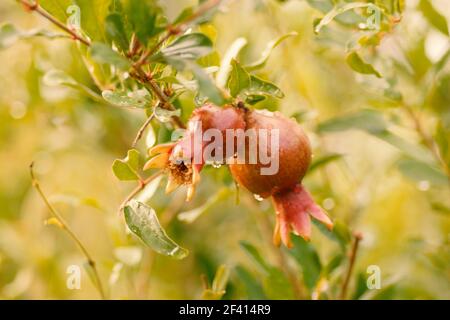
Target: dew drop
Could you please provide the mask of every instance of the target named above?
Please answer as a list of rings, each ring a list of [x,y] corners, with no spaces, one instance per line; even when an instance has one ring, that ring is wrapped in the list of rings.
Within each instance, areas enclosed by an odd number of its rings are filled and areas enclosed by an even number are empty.
[[[214,161],[212,164],[213,167],[216,168],[220,168],[222,165],[222,163],[217,161]]]
[[[255,194],[254,193],[254,198],[258,201],[260,202],[264,200],[263,197],[259,196],[261,195]]]

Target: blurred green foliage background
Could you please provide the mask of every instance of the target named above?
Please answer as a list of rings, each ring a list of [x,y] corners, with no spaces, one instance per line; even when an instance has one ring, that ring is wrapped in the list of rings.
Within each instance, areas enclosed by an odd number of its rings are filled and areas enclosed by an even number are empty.
[[[200,187],[193,201],[184,203],[184,189],[167,196],[160,187],[150,202],[170,236],[191,252],[187,258],[179,261],[154,253],[128,232],[118,208],[136,183],[117,181],[111,169],[113,160],[124,157],[146,115],[140,110],[122,110],[97,102],[71,88],[46,86],[41,78],[51,69],[60,69],[93,90],[97,90],[73,42],[66,39],[47,39],[40,37],[20,41],[0,53],[0,299],[98,299],[98,293],[83,269],[80,290],[69,290],[66,285],[69,265],[83,265],[84,259],[70,238],[56,226],[44,224],[50,214],[31,184],[28,167],[32,161],[45,192],[95,258],[103,282],[111,298],[194,299],[202,297],[205,281],[210,284],[219,265],[226,265],[231,271],[224,298],[337,298],[348,264],[349,244],[341,246],[314,227],[311,244],[300,243],[291,253],[273,246],[271,236],[275,216],[269,200],[257,201],[245,190],[240,190],[240,202],[236,205],[236,190],[226,167],[204,169]],[[382,74],[383,78],[355,73],[345,61],[349,47],[362,37],[352,21],[333,21],[317,35],[313,31],[314,20],[325,14],[310,5],[321,1],[240,0],[228,2],[211,23],[203,27],[214,38],[217,51],[222,55],[236,38],[245,37],[249,42],[240,55],[241,61],[255,61],[269,41],[291,31],[299,33],[276,48],[260,75],[278,85],[285,94],[285,99],[268,98],[254,107],[278,110],[288,116],[295,116],[309,134],[314,150],[314,160],[329,158],[303,180],[315,198],[340,225],[363,234],[349,291],[349,298],[424,299],[450,299],[450,294],[450,191],[443,164],[437,161],[428,147],[430,140],[449,168],[450,109],[450,64],[447,59],[450,49],[447,22],[450,17],[450,8],[446,0],[428,1],[406,1],[402,18],[384,37],[376,48],[363,45],[360,53]],[[55,28],[37,15],[27,13],[16,1],[0,1],[0,23],[10,22],[22,29],[43,28],[49,30]],[[369,265],[380,266],[383,287],[379,290],[366,290],[365,283]],[[170,20],[196,1],[169,0],[160,2]],[[176,215],[206,204],[208,208],[192,223],[181,222]],[[193,107],[192,96],[182,98],[182,118],[186,120]],[[160,142],[165,139],[168,130],[156,122],[153,127]],[[248,254],[249,243],[257,249],[263,262],[254,262]],[[300,294],[293,294],[292,278],[299,283]],[[330,273],[325,270],[334,258],[337,266]],[[145,154],[144,138],[137,147]],[[439,24],[435,14],[445,20]]]

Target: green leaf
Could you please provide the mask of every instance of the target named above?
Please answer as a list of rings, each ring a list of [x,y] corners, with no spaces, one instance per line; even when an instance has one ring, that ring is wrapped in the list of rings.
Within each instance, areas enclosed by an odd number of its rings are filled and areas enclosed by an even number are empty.
[[[159,105],[157,105],[154,110],[154,114],[155,118],[159,121],[163,123],[170,122],[172,119],[172,117],[179,117],[181,114],[181,109],[171,110],[166,109],[162,107]]]
[[[138,172],[139,166],[139,158],[140,154],[136,149],[132,149],[128,151],[127,156],[123,159],[117,159],[113,162],[112,169],[115,175],[118,179],[123,181],[134,180],[138,180],[139,178]]]
[[[434,161],[432,156],[428,150],[420,145],[409,142],[405,140],[401,137],[393,133],[388,130],[384,131],[378,132],[374,134],[376,137],[388,143],[397,148],[407,155],[411,157],[420,161],[425,162],[431,163]]]
[[[106,34],[108,38],[115,43],[115,45],[123,51],[127,51],[129,47],[129,42],[122,15],[118,13],[112,13],[107,16],[105,22]]]
[[[125,219],[127,224],[131,231],[143,241],[147,245],[158,253],[178,259],[183,259],[188,255],[188,251],[177,244],[171,239],[167,235],[163,228],[161,226],[154,210],[150,207],[136,200],[132,200],[124,207]]]
[[[291,284],[282,271],[266,263],[264,259],[255,247],[249,243],[245,241],[241,241],[240,244],[241,247],[256,264],[263,273],[264,275],[264,285],[265,291],[270,299],[294,299],[293,290]]]
[[[99,63],[109,64],[115,66],[120,69],[126,70],[130,68],[131,65],[129,61],[111,48],[111,47],[103,43],[96,42],[91,45],[91,55],[94,60]]]
[[[293,242],[293,248],[288,251],[295,259],[302,269],[303,273],[303,279],[306,285],[310,290],[315,287],[320,277],[322,266],[318,255],[315,249],[311,243],[307,242],[300,237],[294,236],[292,240]]]
[[[224,88],[228,81],[231,70],[231,63],[233,59],[236,59],[243,47],[247,44],[247,40],[241,36],[235,40],[230,46],[225,53],[221,61],[219,69],[216,76],[216,83],[219,88]]]
[[[74,4],[76,4],[80,9],[81,27],[83,31],[87,34],[92,41],[106,42],[105,27],[105,19],[109,12],[108,8],[112,0],[74,0]]]
[[[198,85],[198,89],[201,95],[207,97],[210,101],[219,106],[224,104],[225,100],[223,96],[221,91],[218,89],[210,75],[209,75],[200,67],[194,63],[189,63],[188,66],[191,71],[196,79]]]
[[[359,73],[364,74],[374,75],[379,78],[383,77],[381,75],[372,65],[365,62],[362,59],[356,52],[352,52],[347,56],[346,60],[349,66],[355,71]]]
[[[167,22],[162,10],[157,1],[151,0],[127,0],[124,5],[124,10],[126,14],[127,20],[129,22],[131,31],[135,33],[142,44],[146,45],[149,40],[159,34],[165,29]]]
[[[343,253],[338,253],[337,255],[333,257],[327,265],[323,267],[322,272],[324,276],[328,276],[341,265],[344,260],[345,256]]]
[[[430,165],[413,159],[409,159],[405,158],[398,161],[398,167],[401,173],[410,178],[418,182],[424,181],[428,181],[430,184],[438,186],[446,186],[449,181],[446,175],[439,169],[435,167]]]
[[[79,87],[79,84],[73,78],[63,71],[61,70],[54,69],[49,71],[44,75],[43,80],[44,84],[48,85],[49,86],[55,86],[64,85],[72,87]]]
[[[421,161],[428,162],[434,161],[428,151],[422,147],[411,143],[396,135],[387,129],[387,125],[382,115],[379,111],[368,109],[364,109],[359,111],[325,121],[318,125],[317,130],[319,133],[330,132],[336,132],[354,129],[362,130],[388,143],[402,151],[409,156]]]
[[[280,99],[284,97],[284,93],[274,84],[268,81],[264,80],[261,79],[253,75],[251,75],[251,77],[250,86],[246,89],[244,91],[245,94],[250,96],[252,95],[273,96]]]
[[[17,29],[15,26],[9,23],[7,23],[0,26],[0,50],[8,48],[14,44],[21,39],[25,39],[35,37],[44,37],[49,39],[62,38],[66,38],[67,36],[63,34],[59,33],[54,33],[49,31],[36,29],[32,30],[25,31]]]
[[[421,0],[419,4],[419,8],[422,13],[429,23],[441,32],[445,34],[447,36],[449,36],[449,31],[447,22],[446,18],[437,11],[433,6],[430,0]]]
[[[116,259],[123,263],[123,264],[131,267],[136,266],[139,264],[142,259],[142,248],[135,246],[123,246],[121,247],[116,247],[114,250],[114,255]]]
[[[145,188],[135,196],[135,199],[140,202],[144,203],[148,203],[154,195],[158,189],[159,186],[162,180],[163,176],[161,175],[153,180],[145,186]]]
[[[258,251],[253,245],[246,241],[240,241],[240,246],[245,252],[257,265],[260,269],[262,271],[266,273],[270,270],[270,267],[265,261]]]
[[[318,132],[337,132],[352,129],[360,129],[373,134],[383,132],[388,128],[385,122],[381,113],[374,110],[365,109],[360,111],[342,116],[334,118],[330,120],[320,123],[317,128]]]
[[[331,240],[337,243],[341,248],[344,253],[348,244],[351,242],[352,238],[351,232],[345,224],[336,218],[333,223],[334,225],[332,231],[328,230],[328,228],[318,221],[314,219],[313,222],[316,227],[321,231],[321,233]]]
[[[216,193],[212,196],[208,198],[208,200],[202,205],[201,206],[188,211],[185,211],[178,214],[178,219],[186,223],[191,223],[193,222],[200,216],[208,210],[218,201],[224,196],[228,193],[228,188],[222,188]]]
[[[19,32],[14,25],[13,25],[9,23],[5,23],[7,24],[3,24],[0,28],[0,49],[5,49],[13,45],[19,38]]]
[[[175,25],[179,24],[183,22],[187,19],[191,17],[194,12],[194,8],[192,7],[188,7],[184,9],[183,9],[173,22],[173,25]]]
[[[297,32],[291,32],[281,36],[277,39],[270,41],[265,49],[262,53],[261,57],[256,61],[250,64],[245,66],[245,70],[251,71],[259,69],[263,67],[264,67],[270,56],[273,50],[274,49],[285,40],[290,37],[295,36],[299,35],[298,34]]]
[[[53,16],[63,23],[65,23],[67,18],[68,18],[68,14],[66,11],[69,6],[73,5],[73,1],[71,0],[40,0],[39,2],[40,6]]]
[[[151,59],[154,61],[160,61],[162,60],[172,64],[178,64],[183,65],[183,61],[193,61],[201,57],[206,55],[211,52],[212,48],[212,41],[208,37],[203,34],[199,33],[193,33],[191,34],[184,35],[178,38],[172,43],[168,46],[162,50]]]
[[[106,90],[102,92],[103,98],[109,103],[120,107],[129,108],[147,108],[151,101],[151,97],[146,89],[140,89],[133,91],[114,91]]]
[[[231,63],[232,68],[230,76],[228,83],[228,87],[230,91],[231,96],[236,97],[237,97],[239,93],[246,89],[250,86],[250,76],[248,72],[240,65],[241,64],[234,59],[233,59]]]
[[[335,7],[330,11],[315,25],[314,31],[317,35],[320,32],[323,27],[327,25],[332,21],[339,15],[344,13],[350,10],[353,10],[358,8],[369,7],[376,7],[374,4],[370,3],[354,2],[356,3],[350,3]],[[313,1],[309,1],[311,5],[311,3]],[[378,10],[382,10],[380,9],[377,7]],[[317,2],[319,1],[314,1]]]
[[[244,284],[247,293],[248,299],[253,300],[262,300],[267,299],[267,298],[264,292],[263,288],[258,280],[254,278],[252,274],[246,269],[240,265],[235,268],[235,270],[236,274],[239,279]]]
[[[341,154],[333,153],[331,154],[325,155],[314,160],[310,166],[309,168],[309,172],[312,172],[332,162],[342,158],[344,156]]]
[[[230,272],[229,268],[224,265],[222,265],[217,269],[211,288],[209,289],[205,289],[203,293],[202,298],[208,300],[217,300],[221,299],[226,292],[227,291],[225,291],[229,276]]]
[[[294,294],[291,283],[285,274],[280,270],[276,268],[272,267],[270,268],[268,277],[265,278],[263,283],[265,291],[269,299],[278,300],[290,300],[294,299]]]

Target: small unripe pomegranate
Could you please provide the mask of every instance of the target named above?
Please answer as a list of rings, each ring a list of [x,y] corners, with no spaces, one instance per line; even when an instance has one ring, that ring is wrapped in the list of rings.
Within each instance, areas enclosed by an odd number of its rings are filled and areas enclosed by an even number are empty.
[[[310,240],[311,230],[310,215],[325,224],[328,228],[332,229],[332,223],[326,214],[314,201],[311,196],[300,183],[307,172],[311,159],[311,150],[308,138],[302,129],[294,120],[286,118],[282,114],[265,111],[249,110],[239,103],[238,107],[230,106],[218,107],[211,104],[207,104],[195,110],[188,123],[186,135],[177,142],[156,146],[149,150],[149,154],[153,157],[147,163],[143,169],[156,168],[163,168],[169,172],[169,179],[166,189],[168,193],[183,184],[188,186],[187,201],[193,197],[196,185],[199,181],[199,174],[206,160],[203,151],[213,142],[208,140],[200,140],[200,146],[194,147],[196,135],[204,132],[209,129],[217,129],[223,139],[223,143],[215,152],[223,153],[229,161],[230,157],[226,152],[232,151],[231,159],[228,163],[233,177],[237,183],[259,197],[265,198],[272,197],[276,213],[276,224],[274,234],[274,244],[279,245],[282,241],[287,247],[291,247],[290,235],[291,229],[306,240]],[[268,166],[260,160],[260,150],[265,148],[269,153],[278,152],[277,158],[278,162],[277,171],[272,174],[262,174],[262,168]],[[255,133],[256,137],[253,141],[248,137],[238,141],[237,137],[233,137],[230,142],[226,133],[230,130],[238,130]],[[245,150],[245,162],[238,161],[239,150]],[[248,161],[254,151],[258,153],[257,160],[253,162]],[[260,138],[261,134],[266,134],[265,138]],[[271,138],[276,137],[276,142]],[[273,148],[276,143],[278,148]]]

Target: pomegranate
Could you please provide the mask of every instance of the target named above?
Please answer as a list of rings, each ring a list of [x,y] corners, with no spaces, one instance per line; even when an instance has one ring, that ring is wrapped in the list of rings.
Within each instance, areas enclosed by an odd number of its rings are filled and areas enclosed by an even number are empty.
[[[221,108],[211,104],[207,104],[195,110],[188,123],[187,134],[177,142],[156,146],[149,150],[150,156],[154,156],[147,163],[143,169],[156,168],[163,168],[169,172],[169,176],[166,192],[170,192],[180,185],[188,185],[187,200],[191,199],[195,191],[195,187],[199,181],[199,174],[205,162],[203,151],[212,142],[201,140],[201,148],[194,148],[195,133],[213,128],[219,130],[223,137],[223,145],[215,152],[224,152],[229,149],[227,144],[232,142],[234,147],[233,153],[237,150],[245,150],[245,162],[236,161],[237,156],[234,154],[234,159],[228,163],[232,175],[237,183],[259,197],[266,198],[271,197],[276,211],[276,223],[273,239],[276,245],[282,243],[288,247],[292,247],[289,232],[293,231],[308,241],[311,235],[310,215],[323,223],[331,230],[333,223],[323,210],[314,201],[308,191],[302,186],[301,182],[307,171],[311,160],[311,150],[308,138],[302,129],[294,120],[286,118],[278,112],[273,113],[268,111],[249,110],[241,104],[236,107],[228,105]],[[259,159],[255,162],[248,161],[250,154],[250,139],[246,138],[238,144],[236,138],[231,141],[226,140],[226,131],[229,129],[253,130],[258,135],[262,130],[270,136],[274,133],[273,129],[277,129],[278,158],[278,169],[274,174],[266,175],[261,174],[261,169],[266,166]],[[257,150],[262,149],[261,140],[257,136]],[[264,147],[273,152],[267,142]],[[201,159],[196,162],[192,159]]]
[[[311,160],[311,150],[308,138],[302,129],[294,120],[286,118],[279,112],[273,113],[266,111],[249,111],[246,117],[246,129],[279,129],[279,171],[273,175],[261,175],[261,163],[253,164],[230,164],[230,170],[235,180],[254,194],[263,198],[272,197],[276,213],[276,224],[274,232],[274,244],[279,245],[281,240],[288,247],[292,247],[289,233],[292,229],[306,240],[310,240],[311,232],[310,215],[325,224],[328,228],[332,229],[332,222],[325,213],[314,201],[309,193],[301,186],[301,181],[306,173]]]

